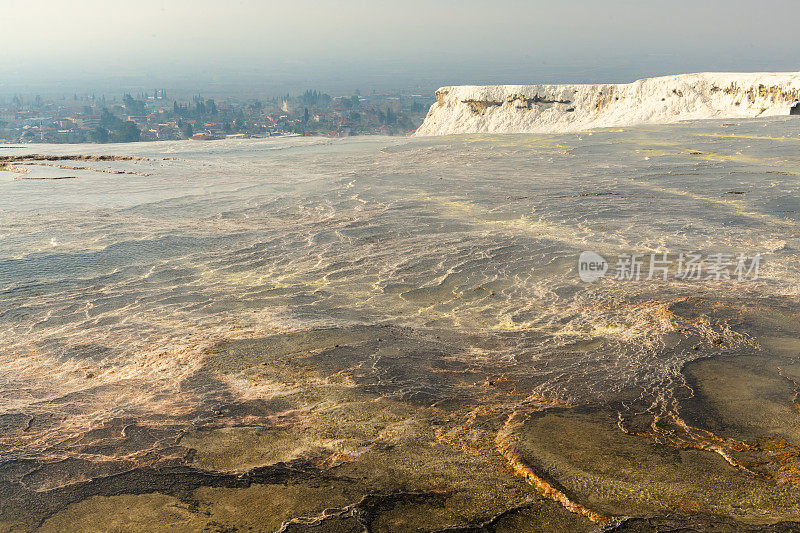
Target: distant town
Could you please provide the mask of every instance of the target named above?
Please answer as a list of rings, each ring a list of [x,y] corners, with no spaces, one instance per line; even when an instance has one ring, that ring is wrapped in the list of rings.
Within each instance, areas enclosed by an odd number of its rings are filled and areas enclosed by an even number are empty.
[[[303,93],[259,100],[214,99],[195,96],[190,99],[171,99],[166,89],[154,89],[152,93],[126,94],[116,97],[90,94],[52,99],[24,96],[0,97],[0,143],[106,143],[189,139],[198,140],[276,136],[293,134],[323,136],[384,135],[406,135],[414,132],[422,122],[433,100],[432,96],[380,93],[334,96],[311,89]]]

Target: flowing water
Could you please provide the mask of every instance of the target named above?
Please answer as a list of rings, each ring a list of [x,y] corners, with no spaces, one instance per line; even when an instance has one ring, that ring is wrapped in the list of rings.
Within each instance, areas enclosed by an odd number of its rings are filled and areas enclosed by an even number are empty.
[[[671,513],[756,524],[800,519],[800,424],[797,405],[800,178],[800,122],[785,117],[725,123],[714,121],[554,135],[483,135],[434,138],[289,138],[92,146],[19,146],[0,149],[0,294],[0,530],[203,530],[427,531],[456,527],[557,531],[630,526],[620,517]],[[580,253],[589,249],[608,259],[612,270],[619,254],[762,254],[757,279],[656,279],[580,281],[576,267]]]

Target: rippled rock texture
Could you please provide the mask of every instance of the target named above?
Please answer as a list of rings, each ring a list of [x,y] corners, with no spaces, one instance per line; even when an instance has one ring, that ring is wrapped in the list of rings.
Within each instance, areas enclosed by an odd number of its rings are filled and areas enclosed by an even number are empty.
[[[0,531],[800,531],[800,345],[797,223],[800,129],[789,117],[730,123],[708,122],[551,136],[490,136],[332,141],[306,138],[103,147],[108,153],[88,156],[62,146],[6,154],[32,178],[79,177],[72,180],[15,180],[16,168],[0,178]],[[611,259],[626,253],[738,252],[763,255],[759,280],[657,280],[580,282],[575,263],[585,249]],[[37,165],[56,161],[82,161],[82,168]]]

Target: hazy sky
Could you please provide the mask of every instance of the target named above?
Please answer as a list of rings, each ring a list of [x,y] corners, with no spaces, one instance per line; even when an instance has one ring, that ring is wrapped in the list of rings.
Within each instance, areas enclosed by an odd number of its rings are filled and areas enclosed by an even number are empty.
[[[422,88],[445,83],[527,83],[540,81],[626,81],[647,75],[703,70],[800,70],[800,40],[798,36],[798,0],[672,0],[668,2],[621,0],[587,1],[581,0],[513,1],[327,0],[241,1],[187,0],[0,0],[0,91],[47,87],[55,91],[101,83],[147,87],[208,85],[222,91],[239,83],[280,91],[284,86],[359,87],[403,85]]]

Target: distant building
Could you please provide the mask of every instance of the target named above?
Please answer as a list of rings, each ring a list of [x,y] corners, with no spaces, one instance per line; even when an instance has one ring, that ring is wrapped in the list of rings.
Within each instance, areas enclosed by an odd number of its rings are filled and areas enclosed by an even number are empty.
[[[76,116],[75,122],[79,125],[88,128],[97,128],[100,124],[101,118],[99,114],[89,114],[77,117]]]

